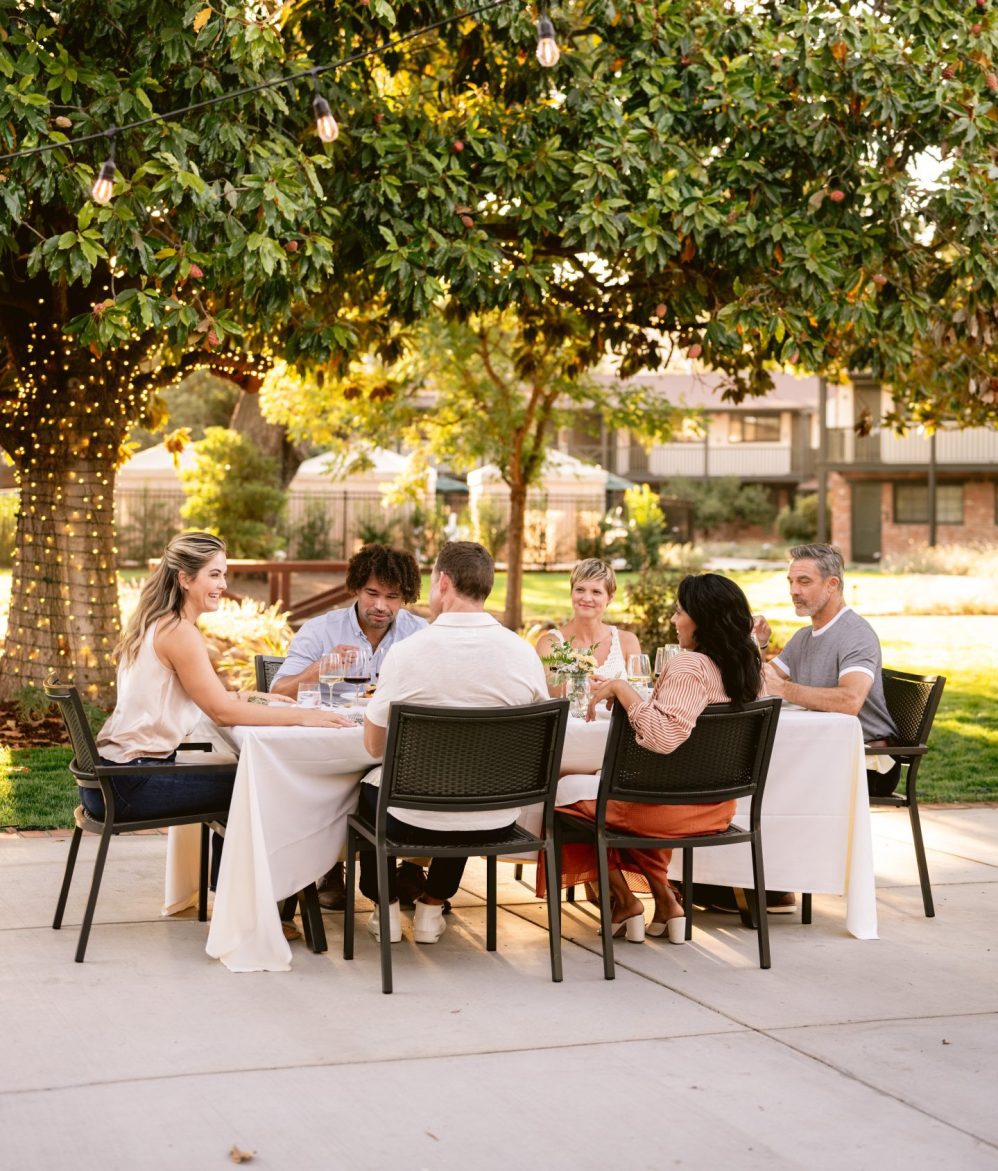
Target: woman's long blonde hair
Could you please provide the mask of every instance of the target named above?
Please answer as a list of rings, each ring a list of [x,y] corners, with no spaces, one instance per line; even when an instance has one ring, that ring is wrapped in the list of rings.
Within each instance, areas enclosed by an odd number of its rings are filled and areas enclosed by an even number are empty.
[[[168,544],[158,565],[145,582],[141,590],[138,604],[118,644],[117,653],[122,661],[129,662],[135,659],[148,628],[164,615],[172,614],[179,620],[184,602],[184,592],[179,582],[179,572],[194,577],[206,563],[219,553],[226,553],[225,543],[217,536],[203,532],[187,532],[174,537]]]

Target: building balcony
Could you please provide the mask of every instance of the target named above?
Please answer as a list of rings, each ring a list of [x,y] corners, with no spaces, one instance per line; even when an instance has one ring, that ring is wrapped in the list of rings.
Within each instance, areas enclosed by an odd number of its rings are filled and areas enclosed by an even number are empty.
[[[858,436],[852,428],[831,428],[828,433],[829,465],[926,466],[930,463],[931,440],[924,434],[899,435],[891,431],[878,431],[866,436]],[[992,466],[998,462],[998,431],[988,428],[969,428],[964,430],[942,430],[936,433],[936,466]]]

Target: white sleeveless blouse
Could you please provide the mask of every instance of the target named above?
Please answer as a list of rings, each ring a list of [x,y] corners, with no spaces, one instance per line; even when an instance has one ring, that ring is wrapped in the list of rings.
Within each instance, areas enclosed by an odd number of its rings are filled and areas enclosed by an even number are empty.
[[[117,679],[117,705],[95,740],[101,756],[124,765],[139,757],[168,757],[188,738],[202,715],[201,709],[187,695],[175,672],[165,667],[156,655],[153,645],[157,624],[152,624],[144,636],[138,652],[132,662],[119,664]]]
[[[606,659],[596,669],[595,673],[604,678],[626,678],[626,665],[621,648],[618,631],[615,626],[610,626],[611,635],[610,646]],[[559,629],[559,636],[564,640],[568,637]]]

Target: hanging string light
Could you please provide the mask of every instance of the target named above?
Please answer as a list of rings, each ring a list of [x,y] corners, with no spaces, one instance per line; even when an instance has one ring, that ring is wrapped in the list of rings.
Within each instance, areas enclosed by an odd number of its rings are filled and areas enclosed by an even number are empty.
[[[544,68],[552,68],[558,63],[560,56],[560,51],[556,42],[554,26],[548,16],[543,14],[537,22],[538,36],[538,42],[536,52],[537,59]]]
[[[101,167],[98,176],[93,185],[91,192],[92,199],[101,206],[109,203],[113,194],[114,180],[116,172],[115,157],[115,130],[111,129],[107,133],[109,141],[109,153],[108,157]]]
[[[328,102],[319,90],[318,79],[318,70],[312,70],[314,93],[312,106],[316,121],[316,129],[319,139],[325,143],[332,143],[339,137],[339,127],[332,113]]]

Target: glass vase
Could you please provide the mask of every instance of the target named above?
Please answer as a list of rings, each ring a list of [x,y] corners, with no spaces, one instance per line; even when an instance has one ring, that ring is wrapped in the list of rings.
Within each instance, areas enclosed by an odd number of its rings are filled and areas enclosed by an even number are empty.
[[[564,694],[570,703],[569,712],[570,716],[578,718],[585,718],[589,704],[588,675],[584,673],[570,673],[566,676]]]

